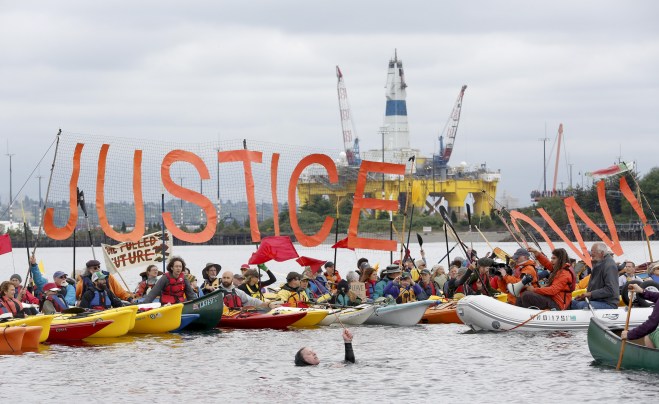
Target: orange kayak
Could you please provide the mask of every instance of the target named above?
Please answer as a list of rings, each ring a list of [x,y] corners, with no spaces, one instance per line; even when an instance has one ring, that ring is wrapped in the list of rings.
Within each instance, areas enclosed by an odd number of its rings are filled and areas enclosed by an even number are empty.
[[[16,352],[21,351],[22,345],[22,341],[26,331],[26,327],[6,327],[1,329],[0,330],[0,352]]]
[[[26,331],[23,337],[21,348],[22,350],[26,350],[26,349],[30,350],[37,349],[39,345],[39,341],[41,336],[42,330],[42,326],[25,326]]]
[[[425,324],[451,323],[464,324],[459,318],[456,311],[457,303],[455,302],[449,302],[440,305],[429,307],[425,312],[420,322],[420,323]]]

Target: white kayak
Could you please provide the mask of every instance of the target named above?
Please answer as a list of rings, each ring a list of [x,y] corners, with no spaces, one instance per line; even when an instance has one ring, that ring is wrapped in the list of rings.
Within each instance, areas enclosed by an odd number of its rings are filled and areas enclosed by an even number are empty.
[[[521,331],[583,330],[588,329],[593,312],[588,309],[580,310],[546,311],[534,309],[523,308],[499,301],[487,296],[477,295],[473,296],[467,296],[457,302],[457,314],[464,323],[476,331],[506,331],[510,330]],[[627,308],[622,307],[617,309],[594,310],[595,316],[611,327],[624,327],[627,316]],[[641,324],[648,318],[652,311],[653,307],[643,308],[634,307],[631,313],[629,326],[632,328]]]
[[[370,304],[365,304],[350,308],[332,310],[318,325],[328,326],[332,324],[355,325],[362,325],[373,313],[377,306]]]
[[[426,310],[429,306],[437,304],[437,301],[431,300],[426,300],[401,304],[393,304],[377,307],[372,315],[368,318],[364,324],[394,325],[401,326],[411,326],[415,325],[420,321]]]

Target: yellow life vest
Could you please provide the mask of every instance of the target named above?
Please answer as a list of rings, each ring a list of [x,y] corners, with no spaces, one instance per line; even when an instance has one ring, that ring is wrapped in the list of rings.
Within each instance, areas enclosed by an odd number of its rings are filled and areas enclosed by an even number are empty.
[[[414,291],[412,287],[409,288],[411,289],[405,289],[401,287],[400,290],[399,295],[396,299],[396,302],[400,304],[404,303],[417,301],[417,299]]]

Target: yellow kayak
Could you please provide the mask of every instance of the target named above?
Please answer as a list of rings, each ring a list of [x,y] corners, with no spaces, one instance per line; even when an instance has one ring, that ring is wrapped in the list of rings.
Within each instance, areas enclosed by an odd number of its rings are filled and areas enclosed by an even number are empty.
[[[136,316],[135,327],[130,331],[133,333],[164,333],[175,330],[180,326],[183,307],[182,303],[163,306],[138,313]]]
[[[41,333],[39,338],[39,342],[43,342],[46,341],[49,335],[51,322],[52,322],[55,316],[53,315],[37,315],[33,316],[28,316],[21,319],[17,319],[2,323],[0,323],[0,328],[11,326],[41,326],[42,328]]]
[[[308,327],[318,325],[329,313],[329,311],[325,309],[305,308],[286,307],[279,307],[273,310],[268,314],[273,314],[277,312],[284,313],[299,312],[303,312],[307,314],[302,318],[291,325],[293,327]]]
[[[107,320],[113,320],[113,323],[105,327],[88,338],[112,338],[122,336],[128,333],[131,329],[131,325],[135,323],[135,314],[137,311],[137,306],[127,306],[125,307],[117,308],[106,310],[96,313],[91,313],[82,315],[70,314],[60,314],[53,320],[53,324],[60,325]]]

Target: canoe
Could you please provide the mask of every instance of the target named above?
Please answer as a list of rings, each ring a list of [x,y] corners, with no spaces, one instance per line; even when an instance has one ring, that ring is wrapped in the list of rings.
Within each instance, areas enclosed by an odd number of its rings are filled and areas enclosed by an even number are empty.
[[[366,320],[364,324],[371,325],[377,324],[382,325],[411,326],[416,325],[421,319],[427,308],[431,305],[437,304],[435,301],[425,300],[423,301],[411,302],[403,304],[392,304],[377,307],[372,315]]]
[[[342,309],[332,310],[318,325],[328,326],[333,324],[354,325],[362,325],[373,313],[377,306],[370,304],[364,304],[358,306]]]
[[[271,314],[276,315],[280,313],[297,313],[301,312],[307,314],[292,324],[290,325],[293,327],[309,327],[318,325],[322,320],[326,318],[329,313],[329,311],[325,309],[311,308],[306,308],[286,307],[282,306],[274,309],[269,312]]]
[[[139,311],[135,317],[135,326],[129,331],[132,333],[142,333],[149,334],[164,333],[172,331],[178,328],[181,323],[181,316],[183,308],[183,303],[176,304],[161,306],[161,307],[140,312]]]
[[[97,321],[113,320],[113,323],[99,330],[87,338],[114,338],[125,335],[130,331],[131,325],[135,323],[136,314],[138,306],[128,306],[126,307],[111,309],[98,312],[91,312],[79,314],[60,314],[53,320],[53,324],[58,325],[64,325]]]
[[[21,350],[33,350],[39,348],[39,340],[42,333],[42,326],[25,326],[25,333],[22,340],[21,346]]]
[[[77,323],[63,324],[51,324],[50,329],[50,333],[47,341],[52,342],[78,341],[87,338],[113,323],[115,320],[98,320],[94,321],[90,321]]]
[[[41,326],[42,328],[39,340],[39,342],[44,342],[47,340],[50,330],[50,326],[55,316],[53,315],[37,315],[33,316],[27,316],[21,319],[16,319],[5,322],[0,323],[0,327],[21,326]]]
[[[622,343],[622,340],[619,335],[620,327],[616,333],[609,328],[607,323],[595,318],[591,318],[589,325],[587,337],[588,345],[589,350],[595,361],[604,365],[609,366],[616,367],[618,361]],[[621,368],[628,369],[642,369],[659,372],[659,350],[650,348],[643,345],[643,339],[626,342]]]
[[[217,327],[224,328],[253,329],[285,329],[308,314],[303,312],[278,313],[276,314],[251,312],[236,312],[235,314],[223,315]]]
[[[427,308],[421,319],[420,323],[425,324],[436,324],[443,323],[445,324],[452,323],[463,324],[457,314],[457,302],[449,302],[436,306]]]
[[[184,303],[183,314],[197,314],[200,316],[185,328],[187,330],[206,330],[215,328],[221,319],[223,310],[223,292],[219,289],[208,294],[196,299]]]
[[[474,295],[466,297],[457,302],[457,314],[464,323],[476,331],[484,330],[489,331],[504,331],[508,330],[525,331],[578,330],[586,330],[589,326],[590,319],[594,314],[588,309],[582,310],[544,311],[519,307],[498,301],[487,296]],[[595,310],[596,317],[600,319],[610,326],[624,326],[627,314],[626,307],[617,309]],[[634,308],[631,313],[630,322],[630,328],[639,325],[648,318],[653,308]]]
[[[5,327],[0,330],[0,352],[17,352],[21,351],[23,337],[26,331],[26,327]]]
[[[180,332],[184,330],[190,325],[194,322],[198,320],[200,316],[199,314],[182,314],[181,317],[181,323],[178,328],[172,331],[170,331],[175,333]]]

